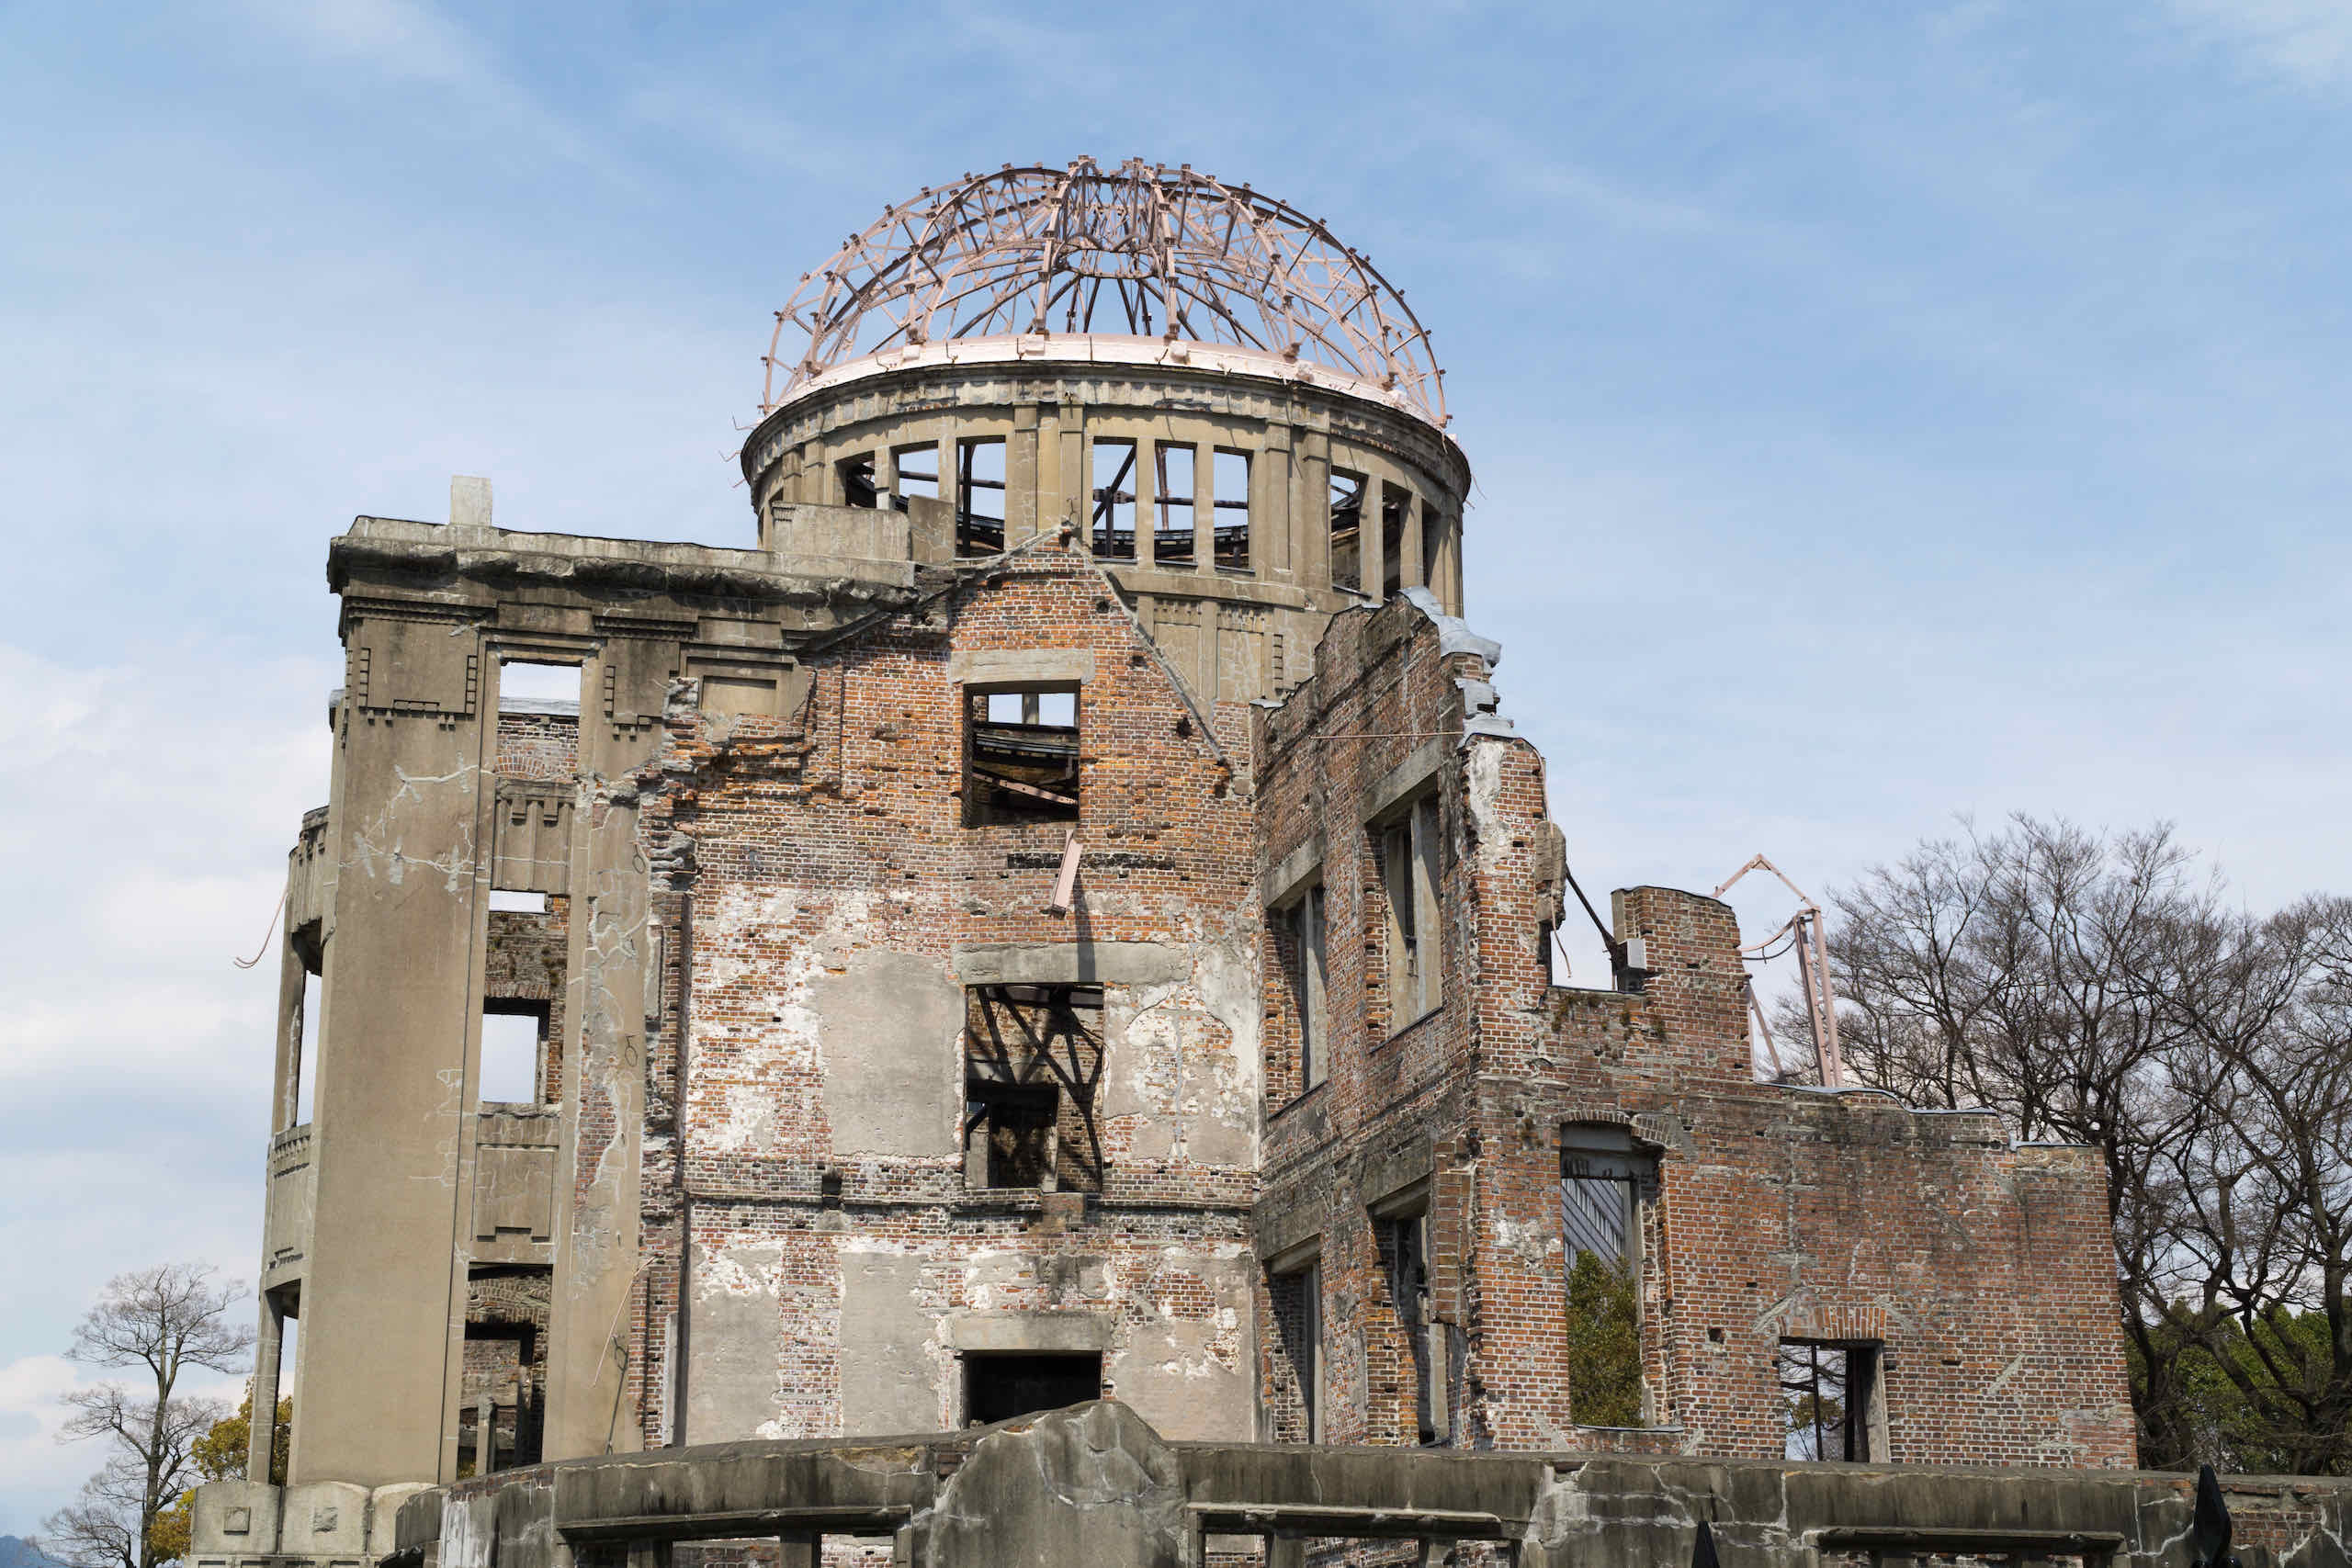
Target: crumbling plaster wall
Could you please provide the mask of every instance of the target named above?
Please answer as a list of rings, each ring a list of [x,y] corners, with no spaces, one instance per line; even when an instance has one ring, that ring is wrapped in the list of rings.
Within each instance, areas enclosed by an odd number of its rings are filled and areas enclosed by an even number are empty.
[[[1245,1213],[1254,1190],[1259,1107],[1258,981],[1250,808],[1222,748],[1091,561],[1048,547],[1015,558],[933,604],[813,658],[807,706],[765,732],[714,724],[678,702],[644,830],[677,867],[674,952],[683,953],[684,1071],[673,1039],[651,1076],[674,1079],[674,1145],[649,1121],[646,1229],[659,1256],[639,1319],[649,1437],[674,1403],[689,1441],[936,1428],[961,1419],[957,1356],[995,1348],[1100,1350],[1111,1388],[1173,1431],[1242,1436],[1253,1426],[1252,1309]],[[1101,1194],[967,1190],[963,1153],[965,987],[1000,982],[1102,984],[1105,1061],[1094,1098],[1105,1173]],[[1019,669],[1042,649],[1080,673],[1082,870],[1071,911],[1047,912],[1068,824],[962,826],[962,681]],[[1243,717],[1229,705],[1205,715],[1238,737]]]

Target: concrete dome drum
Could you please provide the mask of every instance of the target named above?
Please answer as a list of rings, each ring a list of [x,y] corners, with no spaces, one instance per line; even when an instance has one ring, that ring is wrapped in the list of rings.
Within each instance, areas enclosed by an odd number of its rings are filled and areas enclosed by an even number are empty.
[[[1063,168],[1011,166],[962,179],[891,208],[801,282],[777,318],[762,410],[765,414],[842,366],[877,356],[887,365],[924,344],[1027,338],[1028,355],[1062,358],[1056,336],[1129,340],[1133,351],[1195,344],[1267,361],[1270,371],[1306,365],[1443,426],[1448,423],[1442,378],[1425,330],[1393,285],[1322,223],[1279,200],[1182,166],[1174,171],[1132,159],[1109,171],[1083,157]],[[797,356],[786,355],[794,331],[806,335]]]

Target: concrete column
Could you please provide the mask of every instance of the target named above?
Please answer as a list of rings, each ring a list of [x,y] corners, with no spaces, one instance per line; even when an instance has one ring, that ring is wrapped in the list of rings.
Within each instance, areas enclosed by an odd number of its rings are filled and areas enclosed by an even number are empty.
[[[1442,587],[1440,597],[1449,614],[1458,616],[1465,615],[1462,554],[1464,518],[1459,513],[1451,513],[1445,517],[1441,543],[1441,579]]]
[[[1158,496],[1156,488],[1157,442],[1146,434],[1136,438],[1135,448],[1134,483],[1135,496],[1136,559],[1138,566],[1157,566],[1156,538],[1158,517]]]
[[[938,499],[950,508],[951,529],[955,524],[955,510],[961,503],[957,485],[956,444],[953,423],[943,423],[942,432],[937,443],[936,460]],[[951,558],[956,551],[951,536]]]
[[[1405,493],[1403,524],[1400,540],[1401,587],[1426,586],[1424,543],[1425,510],[1422,498],[1417,490],[1408,489]]]
[[[893,510],[896,486],[895,454],[886,439],[877,447],[875,454],[873,473],[876,492],[876,508],[882,510]]]
[[[267,1292],[262,1292],[256,1336],[246,1472],[247,1479],[265,1483],[270,1479],[274,1457],[276,1416],[282,1357],[282,1312]]]
[[[1291,534],[1295,572],[1313,588],[1330,588],[1329,490],[1329,438],[1317,431],[1300,430],[1295,442],[1296,478]]]
[[[1385,497],[1385,481],[1377,475],[1366,476],[1359,513],[1359,537],[1360,585],[1364,593],[1377,601],[1383,598],[1385,580],[1384,505]]]
[[[1005,451],[1005,538],[1008,547],[1033,537],[1039,530],[1039,409],[1033,403],[1013,409],[1013,424]]]
[[[1216,573],[1215,544],[1216,512],[1215,502],[1215,463],[1216,448],[1213,439],[1193,446],[1193,502],[1194,570],[1201,575],[1214,577]]]
[[[628,1396],[634,1289],[639,1283],[640,1150],[645,1089],[650,908],[647,869],[637,842],[638,810],[633,791],[613,787],[651,755],[662,736],[658,723],[671,678],[684,668],[676,642],[614,637],[591,662],[580,730],[581,808],[575,811],[571,878],[574,903],[568,955],[564,1143],[559,1156],[553,1296],[547,1361],[548,1391],[541,1453],[547,1461],[636,1450],[642,1445],[637,1409]]]
[[[794,1532],[783,1535],[780,1539],[781,1551],[779,1568],[822,1568],[821,1535],[812,1533]]]
[[[1264,444],[1251,462],[1251,558],[1253,574],[1262,581],[1294,575],[1292,482],[1290,430],[1285,426],[1272,425],[1265,432]]]
[[[1055,479],[1057,487],[1052,514],[1056,517],[1069,516],[1075,520],[1086,543],[1080,547],[1091,548],[1091,509],[1090,459],[1086,446],[1081,406],[1067,403],[1057,407],[1055,428],[1057,459]]]
[[[304,1291],[297,1372],[304,1400],[296,1419],[291,1482],[342,1481],[368,1486],[440,1479],[452,1260],[459,1241],[462,1151],[472,1118],[467,1093],[478,1032],[476,848],[490,842],[492,794],[482,766],[489,694],[480,632],[469,616],[409,607],[401,619],[347,613],[348,667],[331,795],[338,863],[334,934],[327,942],[313,1120],[316,1220]]]

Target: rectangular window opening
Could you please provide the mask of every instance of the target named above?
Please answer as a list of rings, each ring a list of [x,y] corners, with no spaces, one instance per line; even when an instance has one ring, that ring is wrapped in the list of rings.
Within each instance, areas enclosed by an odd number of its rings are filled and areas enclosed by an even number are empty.
[[[842,504],[848,507],[872,509],[880,503],[876,480],[875,454],[867,451],[840,460],[836,466],[842,494]]]
[[[1323,885],[1318,882],[1273,912],[1272,920],[1287,999],[1295,1029],[1298,1085],[1301,1093],[1323,1082],[1328,1073],[1325,898]]]
[[[1245,452],[1218,448],[1214,453],[1212,479],[1215,564],[1219,570],[1245,572],[1250,570],[1251,493],[1251,457]]]
[[[1314,1443],[1322,1441],[1319,1340],[1321,1334],[1318,1265],[1269,1276],[1269,1292],[1276,1332],[1273,1400],[1272,1404],[1272,1439],[1277,1442]]]
[[[582,667],[577,664],[560,664],[510,660],[502,661],[499,678],[500,707],[506,711],[532,711],[522,705],[561,705],[577,713],[582,694]]]
[[[891,503],[897,511],[908,512],[910,498],[938,499],[940,495],[938,468],[938,447],[936,444],[924,444],[893,449],[893,479]]]
[[[977,1189],[1100,1191],[1103,1168],[1093,1106],[1102,1069],[1102,988],[1099,986],[997,985],[968,988],[966,1032],[967,1091],[964,1133],[967,1187]]]
[[[1393,487],[1385,489],[1381,506],[1383,581],[1383,598],[1393,596],[1403,587],[1403,547],[1405,522],[1411,499],[1409,493]]]
[[[494,888],[489,894],[489,908],[492,911],[546,913],[548,908],[548,896],[543,892],[525,892]]]
[[[967,1425],[985,1425],[1100,1399],[1102,1395],[1102,1355],[1038,1352],[978,1353],[964,1354],[965,1410]]]
[[[1092,552],[1098,558],[1134,559],[1136,554],[1135,513],[1136,475],[1135,470],[1136,446],[1133,441],[1095,440],[1092,444],[1092,508],[1091,532]]]
[[[1638,1205],[1644,1184],[1655,1175],[1655,1162],[1634,1152],[1630,1135],[1622,1126],[1603,1125],[1564,1129],[1560,1201],[1566,1277],[1570,1416],[1578,1425],[1625,1427],[1644,1425],[1638,1259]]]
[[[1881,1346],[1877,1342],[1782,1339],[1778,1353],[1779,1380],[1786,1415],[1785,1458],[1796,1461],[1865,1462],[1880,1457],[1872,1438],[1879,1425]]]
[[[477,1102],[487,1107],[493,1104],[536,1106],[539,1101],[538,1085],[547,1014],[543,1008],[516,1010],[495,1005],[485,1009],[482,1020],[480,1083]]]
[[[1005,547],[1006,487],[1005,440],[1001,437],[966,438],[957,442],[957,552],[959,556],[982,556],[1001,553]]]
[[[1437,855],[1438,842],[1438,804],[1435,795],[1426,795],[1386,824],[1379,834],[1380,872],[1387,908],[1390,1033],[1395,1034],[1436,1010],[1441,1000]]]
[[[295,1101],[291,1124],[298,1125],[311,1122],[314,1113],[314,1091],[318,1066],[320,1028],[322,1021],[322,978],[318,973],[305,972],[300,1022],[300,1042],[294,1089]]]
[[[1042,821],[1075,821],[1079,814],[1080,734],[1076,687],[967,689],[966,693],[964,819],[969,827]]]
[[[1195,559],[1195,449],[1189,446],[1158,443],[1154,444],[1156,491],[1155,561],[1170,564],[1190,564]]]
[[[1366,483],[1365,476],[1335,469],[1329,475],[1329,514],[1331,583],[1337,588],[1361,591],[1361,515]]]
[[[1394,1217],[1385,1222],[1381,1251],[1387,1269],[1391,1298],[1403,1336],[1409,1362],[1416,1440],[1427,1446],[1447,1440],[1442,1359],[1435,1352],[1427,1250],[1428,1216],[1425,1212]]]

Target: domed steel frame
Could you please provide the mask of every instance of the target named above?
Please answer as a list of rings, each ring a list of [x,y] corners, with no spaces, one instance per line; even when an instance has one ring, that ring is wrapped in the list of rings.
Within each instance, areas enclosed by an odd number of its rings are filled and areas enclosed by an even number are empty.
[[[832,367],[897,347],[980,337],[1044,338],[1046,355],[1054,333],[1096,333],[1199,343],[1315,365],[1377,386],[1441,428],[1448,423],[1442,377],[1424,330],[1394,286],[1319,221],[1245,186],[1229,186],[1209,175],[1129,160],[1111,173],[1084,157],[1064,168],[1003,166],[896,205],[801,283],[775,321],[762,411],[768,413]],[[787,325],[808,334],[803,354],[784,358]]]

